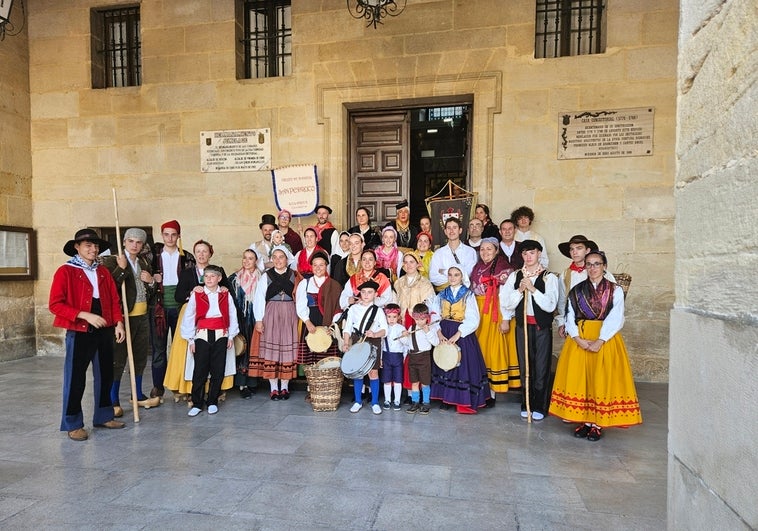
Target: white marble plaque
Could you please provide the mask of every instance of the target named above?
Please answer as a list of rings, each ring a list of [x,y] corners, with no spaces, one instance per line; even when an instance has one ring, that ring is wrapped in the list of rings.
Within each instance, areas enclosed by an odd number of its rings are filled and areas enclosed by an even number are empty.
[[[559,115],[558,159],[605,158],[639,156],[651,156],[653,152],[654,107],[628,109],[564,112]]]

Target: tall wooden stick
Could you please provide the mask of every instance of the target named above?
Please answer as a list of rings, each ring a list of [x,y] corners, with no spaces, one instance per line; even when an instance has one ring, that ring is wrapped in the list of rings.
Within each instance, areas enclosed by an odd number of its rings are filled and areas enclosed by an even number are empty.
[[[126,292],[125,282],[121,282],[121,295],[126,336],[127,354],[129,368],[134,421],[136,423],[140,422],[138,406],[138,401],[132,343],[130,331],[129,313]],[[112,189],[115,217],[116,235],[118,254],[122,255],[122,248],[119,221],[116,191],[114,187]],[[120,379],[122,375],[114,375],[114,378],[118,377]]]
[[[529,297],[530,293],[528,289],[524,289],[524,308],[523,313],[524,335],[524,346],[525,380],[525,394],[526,400],[527,422],[532,423],[532,414],[530,404],[530,393],[529,350],[528,332],[527,313],[527,308],[529,301]]]

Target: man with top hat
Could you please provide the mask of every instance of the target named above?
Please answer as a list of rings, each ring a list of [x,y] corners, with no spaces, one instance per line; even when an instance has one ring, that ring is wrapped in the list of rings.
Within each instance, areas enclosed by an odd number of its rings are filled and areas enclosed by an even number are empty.
[[[272,233],[277,227],[276,218],[271,214],[263,214],[259,226],[262,235],[262,239],[256,242],[250,244],[248,248],[253,249],[256,253],[258,257],[257,264],[258,269],[262,272],[274,265],[271,258],[273,247],[271,240]]]
[[[148,260],[141,252],[147,239],[147,233],[139,228],[129,228],[124,232],[123,243],[124,254],[103,257],[103,264],[110,272],[120,292],[123,283],[126,293],[126,306],[128,311],[131,345],[133,354],[138,406],[148,408],[160,406],[160,397],[146,397],[142,391],[143,374],[150,349],[149,336],[150,332],[149,315],[149,307],[153,304],[156,287],[156,282],[152,274],[152,268]],[[121,380],[127,361],[127,343],[117,343],[114,348],[113,373],[113,381],[110,392],[115,416],[119,417],[123,415],[119,397]]]
[[[569,241],[560,243],[558,247],[561,253],[572,260],[571,264],[559,275],[559,296],[557,305],[555,321],[559,334],[562,338],[566,338],[565,327],[565,318],[567,299],[567,295],[574,286],[587,279],[588,274],[585,265],[585,257],[592,250],[597,250],[598,246],[595,242],[588,239],[583,235],[579,234],[571,237]],[[614,283],[615,279],[611,273],[606,271],[604,276]]]
[[[150,393],[150,397],[163,397],[165,390],[163,385],[167,364],[167,340],[169,330],[173,339],[177,332],[177,322],[180,309],[180,304],[175,301],[175,294],[180,271],[193,268],[195,263],[194,255],[182,249],[181,240],[181,228],[178,220],[169,220],[161,225],[161,236],[164,243],[155,243],[152,262],[153,277],[156,283],[155,303],[150,309],[152,360],[151,364],[153,387]]]
[[[317,246],[325,250],[331,257],[339,248],[339,232],[329,220],[332,210],[329,206],[323,205],[318,205],[315,210],[317,217],[317,224],[312,228],[316,231],[317,241]]]
[[[124,428],[124,423],[115,420],[110,394],[113,377],[113,338],[119,345],[126,338],[116,285],[106,268],[98,266],[97,258],[101,251],[109,250],[110,244],[100,238],[93,229],[85,228],[77,232],[72,240],[67,241],[63,249],[64,253],[72,258],[55,272],[49,293],[49,309],[54,315],[54,326],[66,329],[63,393],[63,406],[60,430],[68,432],[68,438],[77,441],[85,441],[89,436],[84,426],[81,402],[85,389],[87,368],[92,362],[93,370],[94,400],[93,426],[111,429]]]
[[[508,333],[511,318],[516,317],[516,343],[522,383],[522,397],[521,418],[528,419],[530,410],[534,421],[543,420],[548,411],[551,390],[549,384],[552,356],[552,329],[553,313],[556,307],[559,289],[557,276],[545,270],[541,263],[542,245],[535,240],[523,240],[521,244],[521,251],[524,262],[524,267],[511,273],[505,283],[500,287],[501,331]],[[526,382],[527,366],[529,377],[528,386]],[[525,327],[527,336],[525,341]]]
[[[400,203],[396,204],[396,219],[387,223],[385,226],[391,226],[397,232],[396,244],[404,254],[416,248],[416,240],[420,230],[417,226],[411,224],[410,219],[410,208],[407,200],[403,199]]]

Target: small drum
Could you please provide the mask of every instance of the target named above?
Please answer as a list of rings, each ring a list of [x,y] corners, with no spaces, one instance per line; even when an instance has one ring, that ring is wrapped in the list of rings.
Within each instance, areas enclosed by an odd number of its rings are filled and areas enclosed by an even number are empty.
[[[344,355],[341,362],[341,369],[346,378],[351,379],[360,379],[367,375],[374,366],[378,355],[378,349],[373,345],[367,342],[361,342],[353,345]]]
[[[315,368],[319,370],[332,369],[336,368],[340,368],[341,366],[342,359],[336,356],[331,356],[323,359],[319,361],[315,364]]]
[[[320,326],[316,327],[315,331],[306,335],[305,340],[311,352],[318,353],[326,352],[332,344],[332,337],[329,333],[327,327]]]
[[[244,336],[240,333],[233,338],[234,345],[235,356],[241,356],[247,352],[247,342]]]
[[[460,348],[456,345],[448,343],[442,343],[435,347],[433,353],[433,360],[438,367],[444,371],[448,371],[453,369],[460,365],[461,357],[461,353]]]

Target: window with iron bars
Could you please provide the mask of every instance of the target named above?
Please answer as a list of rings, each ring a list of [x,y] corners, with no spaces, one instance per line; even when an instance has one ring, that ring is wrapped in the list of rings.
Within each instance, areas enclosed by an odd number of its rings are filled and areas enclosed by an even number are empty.
[[[237,20],[239,50],[238,48],[237,77],[241,79],[249,79],[284,76],[290,75],[292,71],[292,43],[291,0],[242,0],[238,3]]]
[[[141,85],[141,51],[140,28],[140,6],[130,6],[110,9],[93,9],[90,16],[91,24],[91,44],[92,84],[93,88],[125,87]]]
[[[536,0],[535,58],[551,58],[602,53],[605,51],[605,6],[603,0]]]

